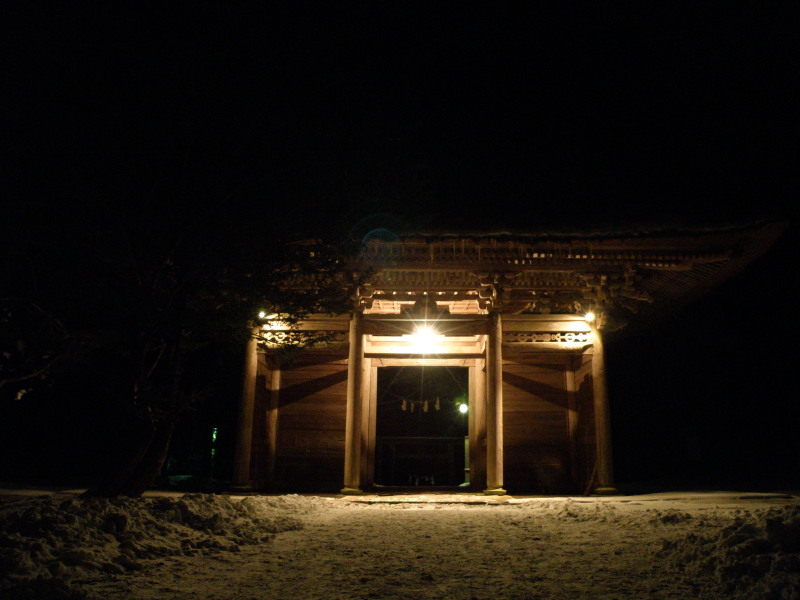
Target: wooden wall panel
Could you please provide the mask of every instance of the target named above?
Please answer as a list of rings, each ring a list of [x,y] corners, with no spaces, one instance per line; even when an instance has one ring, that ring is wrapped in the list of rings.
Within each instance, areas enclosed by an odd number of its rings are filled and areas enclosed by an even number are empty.
[[[541,362],[534,356],[516,357],[514,362],[505,362],[503,370],[504,486],[510,493],[521,492],[550,494],[572,492],[574,487],[570,479],[568,409],[565,373],[567,368],[566,357],[556,362],[551,355]]]
[[[334,357],[317,358],[312,357],[304,357],[304,362],[282,370],[276,454],[276,481],[279,488],[296,491],[337,491],[342,487],[344,462],[347,376],[347,366],[344,360]]]

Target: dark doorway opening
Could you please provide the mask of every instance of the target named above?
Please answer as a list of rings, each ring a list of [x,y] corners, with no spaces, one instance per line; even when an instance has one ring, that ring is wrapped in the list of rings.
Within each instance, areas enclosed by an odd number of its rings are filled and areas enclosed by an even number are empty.
[[[469,482],[468,435],[468,367],[380,367],[378,371],[377,399],[375,483],[383,486],[442,487],[467,486]]]

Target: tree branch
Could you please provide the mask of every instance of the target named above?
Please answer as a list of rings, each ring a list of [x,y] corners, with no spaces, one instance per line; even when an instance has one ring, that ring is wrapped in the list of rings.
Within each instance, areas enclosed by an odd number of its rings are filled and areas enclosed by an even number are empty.
[[[52,368],[54,364],[64,357],[62,355],[58,355],[41,368],[33,372],[27,374],[12,378],[0,379],[0,389],[2,389],[5,385],[25,381],[39,377],[45,374],[48,370]]]

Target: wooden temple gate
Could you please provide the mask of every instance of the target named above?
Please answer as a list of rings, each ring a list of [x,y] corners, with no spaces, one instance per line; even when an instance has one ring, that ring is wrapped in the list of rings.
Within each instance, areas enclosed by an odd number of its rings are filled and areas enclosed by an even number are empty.
[[[620,325],[620,314],[651,311],[653,306],[672,307],[724,279],[762,252],[780,232],[780,227],[765,227],[682,236],[590,237],[560,239],[513,236],[497,237],[411,237],[389,241],[373,240],[364,245],[360,260],[376,274],[360,289],[351,315],[309,317],[295,331],[268,317],[255,327],[245,363],[234,477],[235,486],[288,491],[338,491],[351,494],[400,488],[376,482],[376,431],[379,370],[384,367],[459,367],[468,372],[467,480],[458,488],[487,493],[614,493],[610,413],[605,374],[603,330]],[[286,337],[307,332],[324,333],[328,342],[300,353],[290,364],[278,364],[270,349]]]

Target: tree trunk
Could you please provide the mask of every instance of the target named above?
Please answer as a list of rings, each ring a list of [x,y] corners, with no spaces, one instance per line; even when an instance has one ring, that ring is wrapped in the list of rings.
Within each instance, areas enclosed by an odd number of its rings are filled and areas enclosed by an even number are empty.
[[[161,376],[169,381],[169,392],[165,394],[145,393],[141,399],[150,407],[147,432],[142,441],[131,454],[130,460],[121,468],[115,471],[106,479],[86,492],[87,496],[113,497],[120,496],[139,497],[151,486],[158,475],[167,457],[174,429],[180,416],[188,405],[187,397],[183,397],[178,393],[182,372],[183,350],[180,338],[172,344],[170,353],[161,352],[156,363],[167,357],[166,363],[161,363],[165,373]],[[140,377],[134,387],[136,395],[140,393],[139,381],[148,381],[148,387],[153,387],[153,372],[148,372],[146,376]],[[153,409],[160,406],[159,412]],[[155,414],[155,421],[151,420]]]
[[[122,496],[136,497],[140,496],[150,487],[160,471],[167,456],[172,436],[177,419],[162,419],[138,447],[126,465],[113,473],[110,477],[88,490],[84,495],[89,496],[109,497]]]

